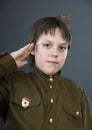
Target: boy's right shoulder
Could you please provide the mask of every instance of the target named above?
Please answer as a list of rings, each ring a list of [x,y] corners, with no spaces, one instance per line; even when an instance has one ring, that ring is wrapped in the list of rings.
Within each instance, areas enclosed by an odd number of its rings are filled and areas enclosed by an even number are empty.
[[[8,76],[8,77],[12,79],[14,78],[19,79],[23,78],[22,79],[24,78],[22,77],[27,77],[28,75],[25,71],[21,70],[17,70],[13,72]]]

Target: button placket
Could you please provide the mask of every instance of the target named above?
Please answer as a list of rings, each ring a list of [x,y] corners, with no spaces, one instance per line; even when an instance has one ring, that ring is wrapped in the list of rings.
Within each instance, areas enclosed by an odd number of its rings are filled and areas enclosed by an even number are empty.
[[[53,88],[52,85],[53,81],[53,77],[51,76],[50,75],[49,82],[50,80],[50,84],[49,88],[52,89]]]
[[[53,107],[54,103],[54,99],[53,95],[54,97],[53,93],[54,95],[53,88],[53,82],[54,80],[52,76],[50,76],[49,79],[49,85],[48,98],[48,106],[49,104],[48,108],[49,107],[48,111],[49,109],[49,114],[48,123],[51,124],[52,124],[54,120],[53,115],[53,109],[54,105]]]
[[[50,99],[49,100],[52,105],[54,101],[54,99],[52,98],[53,94],[53,90],[52,92],[53,88],[52,85],[53,81],[53,77],[51,75],[49,79],[50,81],[50,87],[49,85],[50,91],[49,90],[50,94]]]

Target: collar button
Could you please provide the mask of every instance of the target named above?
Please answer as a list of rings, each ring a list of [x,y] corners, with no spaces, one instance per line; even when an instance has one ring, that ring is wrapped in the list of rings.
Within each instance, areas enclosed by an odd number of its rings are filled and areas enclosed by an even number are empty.
[[[53,80],[53,78],[48,79],[52,82]]]

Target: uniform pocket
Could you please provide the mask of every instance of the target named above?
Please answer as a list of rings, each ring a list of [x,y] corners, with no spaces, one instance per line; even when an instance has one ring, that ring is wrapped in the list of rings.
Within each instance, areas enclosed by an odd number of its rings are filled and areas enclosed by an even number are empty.
[[[22,96],[16,99],[16,97],[14,98],[13,96],[12,102],[16,104],[17,105],[21,106],[22,108],[26,108],[30,107],[37,106],[40,104],[41,100],[38,98],[33,98],[31,99],[30,97],[26,96]]]
[[[17,90],[13,95],[12,97],[11,95],[11,100],[13,104],[18,105],[23,108],[35,107],[36,106],[40,105],[41,101],[41,99],[40,95],[37,90],[32,92],[23,91],[23,89],[21,92]]]
[[[64,111],[68,114],[75,118],[76,119],[82,118],[81,108],[82,107],[74,104],[71,104],[64,102]]]

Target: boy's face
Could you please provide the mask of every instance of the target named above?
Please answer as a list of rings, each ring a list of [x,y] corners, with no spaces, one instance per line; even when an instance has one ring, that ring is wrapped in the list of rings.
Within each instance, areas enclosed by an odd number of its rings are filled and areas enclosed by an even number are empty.
[[[52,75],[56,73],[60,70],[61,70],[65,62],[67,55],[68,49],[68,45],[67,43],[63,38],[59,29],[57,28],[55,31],[55,32],[52,36],[49,32],[46,36],[46,34],[42,34],[39,38],[35,46],[35,49],[33,53],[35,57],[35,63],[36,67],[40,69],[43,72],[48,75]]]

